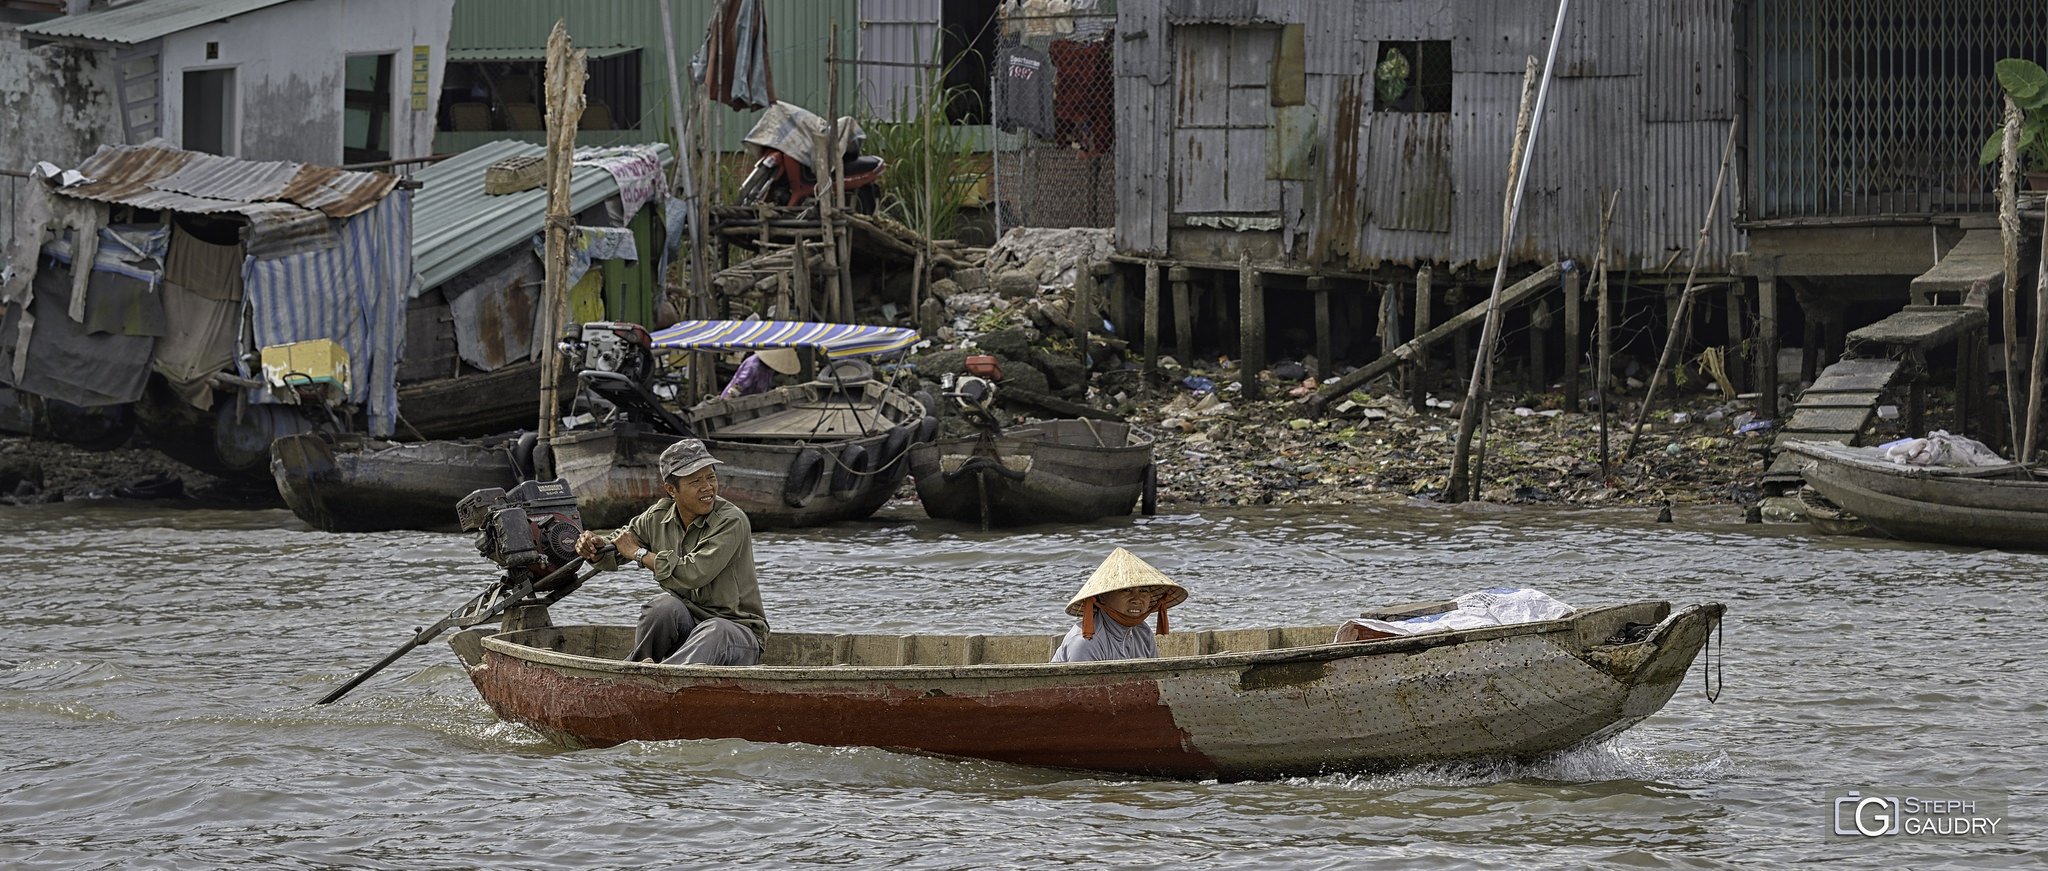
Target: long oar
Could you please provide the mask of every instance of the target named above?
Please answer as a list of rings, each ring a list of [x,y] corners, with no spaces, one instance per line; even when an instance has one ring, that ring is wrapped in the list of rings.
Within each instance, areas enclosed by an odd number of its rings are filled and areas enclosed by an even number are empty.
[[[430,626],[417,630],[411,639],[375,664],[318,701],[322,706],[336,701],[368,679],[416,648],[431,641],[445,630],[455,627],[468,627],[494,618],[512,606],[532,596],[537,588],[545,589],[554,580],[569,574],[586,562],[579,557],[537,581],[530,578],[515,582],[507,578],[496,582],[465,604]],[[589,572],[574,578],[570,583],[548,591],[541,605],[551,605],[575,590],[598,571],[595,567]]]

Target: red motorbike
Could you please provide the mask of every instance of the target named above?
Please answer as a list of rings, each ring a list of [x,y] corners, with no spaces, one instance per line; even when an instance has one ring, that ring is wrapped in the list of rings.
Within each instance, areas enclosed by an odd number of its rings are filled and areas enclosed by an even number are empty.
[[[743,205],[765,202],[777,206],[796,207],[805,205],[815,199],[818,181],[810,166],[775,148],[762,147],[760,158],[739,189],[739,202]],[[877,209],[880,193],[879,179],[886,167],[883,159],[876,156],[859,154],[856,146],[842,161],[842,186],[849,208],[861,214],[873,214]]]

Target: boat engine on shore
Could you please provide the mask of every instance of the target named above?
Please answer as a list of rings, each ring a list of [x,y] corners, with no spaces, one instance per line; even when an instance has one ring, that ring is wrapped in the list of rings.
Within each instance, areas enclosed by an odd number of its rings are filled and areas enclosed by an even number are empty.
[[[525,481],[508,490],[500,488],[477,489],[457,503],[458,520],[463,531],[476,533],[478,553],[507,570],[509,577],[523,570],[538,578],[576,559],[575,543],[582,530],[577,503],[567,483],[560,479],[548,481]]]

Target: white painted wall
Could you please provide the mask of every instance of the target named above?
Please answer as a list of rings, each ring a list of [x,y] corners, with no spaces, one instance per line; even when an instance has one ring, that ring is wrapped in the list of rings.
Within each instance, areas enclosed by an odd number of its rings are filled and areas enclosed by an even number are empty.
[[[453,0],[300,0],[170,35],[163,39],[163,136],[180,143],[184,129],[184,75],[187,70],[235,69],[239,130],[233,156],[256,160],[286,160],[329,165],[342,163],[344,65],[349,55],[392,54],[393,159],[430,156]],[[413,46],[430,46],[425,109],[414,110],[411,103]],[[207,43],[217,43],[217,58],[206,58]]]

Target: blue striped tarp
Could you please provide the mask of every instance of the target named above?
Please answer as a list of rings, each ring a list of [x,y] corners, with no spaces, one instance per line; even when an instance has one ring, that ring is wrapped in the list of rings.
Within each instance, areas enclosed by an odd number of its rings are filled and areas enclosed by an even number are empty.
[[[414,279],[411,256],[411,200],[408,191],[394,191],[374,207],[343,221],[338,246],[271,259],[248,258],[244,265],[245,300],[257,348],[331,338],[347,351],[353,369],[349,400],[365,408],[371,435],[382,437],[394,432],[398,409],[395,373],[403,342],[408,299]],[[266,390],[249,391],[251,402],[276,402]]]
[[[775,321],[688,320],[652,334],[652,346],[659,348],[724,352],[806,347],[819,348],[828,359],[901,353],[922,339],[914,329],[866,325]]]

